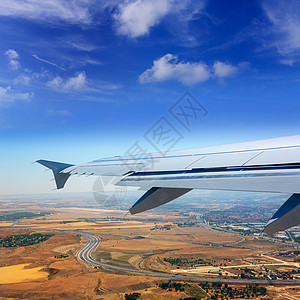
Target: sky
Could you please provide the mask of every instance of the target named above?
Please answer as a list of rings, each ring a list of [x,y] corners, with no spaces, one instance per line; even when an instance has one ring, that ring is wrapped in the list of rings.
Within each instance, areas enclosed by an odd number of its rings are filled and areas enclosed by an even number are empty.
[[[157,152],[154,144],[149,141],[151,128],[163,122],[172,128],[179,138],[167,151],[293,135],[299,133],[300,92],[299,87],[300,53],[300,2],[296,0],[252,0],[248,1],[232,0],[223,1],[217,0],[132,0],[126,1],[110,0],[0,0],[0,194],[46,193],[52,190],[54,183],[49,181],[51,173],[45,172],[42,166],[31,163],[39,159],[45,159],[70,163],[82,163],[103,157],[125,154],[138,143],[148,152]],[[73,178],[67,183],[66,191],[83,191],[91,189],[92,179]],[[186,101],[193,104],[194,109],[189,108],[190,119],[178,119],[178,111]]]

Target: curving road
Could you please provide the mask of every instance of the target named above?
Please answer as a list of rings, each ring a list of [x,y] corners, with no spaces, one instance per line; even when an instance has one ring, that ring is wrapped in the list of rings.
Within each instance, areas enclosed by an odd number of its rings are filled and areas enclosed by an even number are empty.
[[[76,232],[88,238],[88,242],[87,243],[77,254],[78,259],[86,263],[93,265],[98,265],[99,261],[95,260],[92,256],[92,254],[96,248],[97,248],[100,243],[100,238],[91,234],[83,232]]]
[[[76,231],[71,231],[71,232],[79,234],[88,238],[87,244],[79,251],[77,255],[78,259],[85,263],[92,265],[92,266],[101,267],[105,269],[109,269],[137,274],[148,276],[164,278],[176,280],[194,281],[201,282],[209,281],[212,282],[233,283],[236,284],[251,284],[274,285],[300,285],[300,280],[278,280],[256,279],[246,279],[224,278],[202,277],[183,275],[174,275],[166,273],[143,270],[140,270],[122,267],[114,266],[107,264],[93,258],[92,254],[99,245],[101,240],[100,238],[92,234],[86,232]]]
[[[107,264],[93,258],[93,253],[99,245],[101,240],[99,237],[87,232],[80,231],[74,230],[68,230],[45,228],[38,228],[18,226],[14,228],[37,230],[50,231],[54,231],[70,233],[79,234],[88,238],[88,242],[86,244],[77,254],[78,259],[84,263],[88,264],[95,267],[101,267],[107,269],[129,273],[147,276],[163,278],[177,280],[203,282],[209,281],[210,282],[217,282],[239,284],[250,284],[273,285],[300,285],[300,280],[280,280],[258,279],[245,279],[225,278],[203,277],[184,275],[174,275],[167,273],[144,270],[115,266]],[[191,243],[196,244],[207,244],[211,246],[219,246],[236,247],[241,248],[238,246],[217,244],[186,241],[166,240],[168,241],[179,242]],[[132,239],[134,237],[128,236],[109,234],[101,234],[100,235],[118,236],[123,237],[127,237]],[[149,239],[167,241],[162,239],[152,238],[144,238]],[[12,227],[0,227],[2,229]],[[249,248],[247,247],[241,247],[244,248]]]

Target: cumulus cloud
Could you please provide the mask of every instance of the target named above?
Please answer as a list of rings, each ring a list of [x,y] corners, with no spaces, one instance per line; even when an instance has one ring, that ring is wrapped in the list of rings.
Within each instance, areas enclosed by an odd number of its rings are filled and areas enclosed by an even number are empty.
[[[11,70],[18,70],[20,67],[19,59],[19,55],[16,50],[10,49],[6,51],[5,54],[8,58],[9,59],[9,63],[8,65]]]
[[[47,83],[48,86],[55,89],[58,88],[62,87],[63,85],[63,80],[60,76],[56,76],[56,77],[49,81]]]
[[[71,77],[64,81],[60,76],[57,76],[51,80],[47,82],[47,86],[48,86],[55,89],[60,89],[64,91],[76,91],[84,89],[87,87],[88,81],[85,72],[81,72],[79,73],[73,77]]]
[[[95,9],[96,0],[42,0],[44,1],[36,0],[0,0],[0,16],[16,17],[38,21],[53,22],[53,23],[58,20],[76,24],[90,24],[92,20],[92,16],[91,11]]]
[[[17,70],[20,68],[20,64],[19,61],[15,60],[10,60],[9,64],[9,68],[12,70]]]
[[[125,35],[134,38],[148,34],[150,28],[158,24],[163,17],[170,11],[173,0],[136,0],[134,1],[128,1],[119,5],[117,13],[114,16],[115,21],[116,19],[117,24],[118,34]]]
[[[206,3],[206,0],[200,0],[196,1],[188,0],[131,0],[127,1],[123,1],[118,6],[116,11],[113,16],[116,23],[117,32],[121,35],[127,36],[131,38],[136,38],[142,36],[147,35],[152,28],[160,23],[166,15],[172,15],[177,17],[173,18],[177,21],[174,27],[179,26],[176,31],[182,31],[188,22],[194,18],[194,15],[199,13],[204,7]],[[192,39],[194,37],[189,36],[188,39]]]
[[[33,96],[33,93],[21,93],[13,89],[9,86],[7,87],[0,87],[0,107],[5,107],[13,104],[17,101],[22,101],[29,102]]]
[[[300,53],[300,17],[300,3],[298,0],[280,1],[268,0],[263,1],[263,8],[269,21],[271,25],[269,33],[272,39],[270,42],[270,47],[275,47],[280,54],[287,56],[297,56],[299,59]]]
[[[218,61],[216,61],[213,66],[213,74],[218,78],[224,78],[229,77],[235,75],[238,71],[238,67],[234,66],[230,64]]]
[[[66,83],[65,82],[64,88],[70,90],[79,90],[85,88],[87,84],[87,80],[85,72],[82,72],[77,75],[77,76],[69,78]]]
[[[211,68],[203,62],[190,62],[178,61],[178,57],[171,54],[167,54],[162,57],[158,59],[153,61],[153,66],[142,73],[139,77],[139,82],[141,83],[160,82],[170,80],[175,80],[182,83],[186,85],[192,85],[206,81],[212,78],[224,79],[235,75],[240,72],[241,72],[247,68],[249,64],[246,62],[242,62],[235,66],[231,64],[219,61],[215,62]]]
[[[96,81],[87,79],[86,73],[83,71],[78,73],[73,76],[67,78],[63,78],[59,76],[55,76],[46,74],[49,75],[45,84],[46,86],[59,92],[67,93],[78,92],[82,92],[82,91],[90,93],[97,92],[108,92],[120,89],[123,86],[100,80]]]
[[[5,52],[5,53],[8,57],[10,59],[17,59],[19,58],[19,54],[14,50],[12,49],[10,49]]]
[[[172,79],[184,83],[182,84],[191,85],[208,80],[210,76],[210,72],[207,65],[201,62],[178,62],[178,57],[171,54],[167,54],[162,57],[154,61],[152,67],[141,74],[139,78],[140,83],[155,82],[165,81]]]
[[[20,75],[14,80],[14,84],[21,85],[29,85],[31,81],[32,78],[26,74],[22,74]]]

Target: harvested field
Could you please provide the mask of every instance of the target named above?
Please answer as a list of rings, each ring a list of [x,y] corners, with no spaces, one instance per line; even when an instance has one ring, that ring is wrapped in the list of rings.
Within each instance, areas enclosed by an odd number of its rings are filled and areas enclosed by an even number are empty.
[[[239,267],[255,269],[253,262],[258,261],[257,270],[262,267],[258,264],[269,263],[275,264],[267,267],[271,272],[277,268],[280,272],[288,272],[293,269],[297,270],[296,263],[290,263],[278,265],[274,259],[294,259],[278,257],[268,253],[273,259],[260,255],[268,251],[256,249],[247,249],[224,247],[228,244],[256,248],[292,250],[288,245],[279,245],[266,240],[260,240],[229,232],[225,233],[203,227],[198,221],[197,214],[184,214],[178,208],[176,212],[167,209],[163,212],[145,213],[135,216],[125,216],[123,211],[118,211],[77,207],[71,207],[75,202],[69,201],[69,207],[57,207],[62,204],[55,200],[47,201],[47,208],[36,201],[33,205],[29,202],[20,207],[19,212],[26,207],[26,211],[53,213],[45,216],[23,219],[13,228],[0,229],[0,237],[15,234],[28,232],[55,233],[49,240],[32,246],[9,248],[0,248],[0,272],[3,273],[1,267],[7,267],[15,272],[31,270],[31,276],[26,279],[22,278],[18,281],[0,284],[0,296],[7,298],[39,299],[43,298],[94,299],[124,299],[125,293],[137,292],[141,293],[140,299],[177,299],[192,296],[186,292],[171,290],[164,290],[158,287],[159,279],[145,276],[124,274],[124,272],[105,269],[94,269],[78,261],[75,255],[88,239],[72,233],[43,230],[34,230],[30,228],[39,228],[73,230],[79,229],[99,236],[101,240],[99,247],[94,254],[94,258],[115,266],[124,266],[129,268],[144,269],[174,273],[188,274],[192,272],[200,276],[217,276],[220,271],[225,275],[236,277],[241,273]],[[274,296],[277,293],[299,295],[299,290],[285,289],[278,290],[274,290]],[[12,222],[1,222],[0,226],[11,226]],[[183,262],[178,264],[174,263],[174,258],[181,258]],[[193,244],[189,242],[209,243],[210,245]],[[221,244],[215,247],[210,243]],[[24,225],[29,229],[20,229]],[[146,239],[145,236],[157,240]],[[36,278],[37,274],[44,277]]]
[[[35,281],[41,279],[46,279],[48,276],[48,272],[44,271],[40,271],[45,268],[43,267],[27,268],[30,264],[17,264],[19,265],[15,265],[6,267],[1,267],[0,270],[0,284],[7,284],[24,282],[31,281]]]

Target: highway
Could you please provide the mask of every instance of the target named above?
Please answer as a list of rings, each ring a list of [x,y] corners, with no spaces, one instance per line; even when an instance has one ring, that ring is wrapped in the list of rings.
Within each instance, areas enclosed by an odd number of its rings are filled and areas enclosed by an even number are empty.
[[[260,250],[267,251],[270,249],[266,248],[257,247],[245,246],[240,246],[236,244],[239,243],[243,241],[243,239],[240,241],[232,243],[223,244],[219,243],[205,242],[200,242],[188,240],[183,240],[165,239],[150,237],[132,236],[116,234],[102,233],[99,235],[106,236],[121,237],[131,239],[147,239],[151,240],[160,241],[180,243],[186,243],[200,245],[215,247],[220,247],[237,248],[241,249]]]
[[[18,219],[10,226],[12,228],[16,226],[22,219],[22,218]]]
[[[211,282],[233,283],[236,284],[251,284],[274,285],[300,285],[300,280],[279,280],[257,279],[247,279],[225,278],[202,277],[185,275],[174,275],[166,273],[161,272],[157,272],[145,270],[141,270],[128,268],[109,265],[93,258],[93,253],[99,245],[101,241],[99,237],[94,235],[90,233],[78,231],[69,231],[71,232],[79,234],[88,238],[88,241],[84,247],[78,252],[77,256],[79,260],[87,264],[91,265],[95,267],[99,267],[112,270],[147,276],[163,278],[176,280],[180,280],[200,282],[210,281]],[[64,231],[63,229],[58,231]]]
[[[93,265],[97,265],[98,266],[99,261],[95,260],[92,256],[93,252],[94,252],[100,243],[100,238],[91,234],[83,232],[76,232],[88,238],[88,242],[87,243],[77,254],[78,259],[82,261],[83,262]]]
[[[88,232],[73,230],[68,230],[45,228],[39,228],[18,226],[14,228],[24,229],[62,232],[78,234],[86,237],[88,240],[84,247],[78,251],[77,258],[82,262],[93,267],[99,267],[106,269],[113,270],[117,272],[124,272],[132,274],[177,280],[200,282],[217,282],[237,284],[250,284],[273,285],[300,285],[300,280],[280,280],[258,279],[242,279],[236,278],[216,277],[203,277],[184,275],[179,275],[153,271],[115,266],[104,263],[94,258],[93,254],[100,244],[101,239],[97,236]],[[202,244],[212,246],[221,246],[243,248],[249,248],[230,245],[225,245],[209,243],[203,243],[199,242],[164,239],[161,239],[144,237],[145,239],[149,239],[185,243]],[[138,238],[130,236],[109,234],[101,234],[99,235],[126,237],[131,239]],[[12,227],[0,227],[2,229]]]

